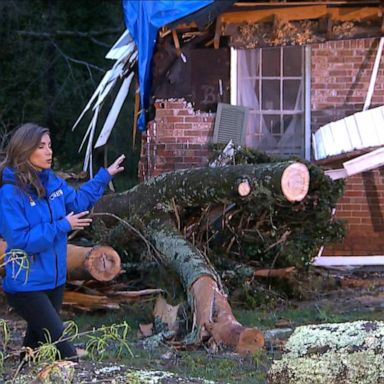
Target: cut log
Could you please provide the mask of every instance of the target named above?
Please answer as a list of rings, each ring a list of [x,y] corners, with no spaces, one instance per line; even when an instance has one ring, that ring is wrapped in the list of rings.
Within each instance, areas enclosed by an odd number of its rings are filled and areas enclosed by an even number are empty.
[[[283,172],[281,179],[281,187],[283,195],[291,202],[298,202],[304,199],[308,192],[310,179],[308,169],[304,164],[300,163],[293,163],[287,167]]]
[[[84,247],[68,244],[67,249],[67,280],[87,280],[94,279],[100,281],[109,281],[116,277],[121,272],[121,263],[120,258],[117,252],[109,246]],[[0,255],[4,255],[7,246],[4,240],[0,239]],[[0,275],[4,275],[4,269],[3,266],[0,270]]]
[[[107,212],[115,214],[121,217],[131,217],[140,215],[141,220],[149,220],[154,215],[149,215],[154,207],[163,211],[170,211],[173,203],[180,207],[202,206],[209,203],[226,203],[257,202],[265,199],[266,195],[291,202],[297,202],[303,200],[308,191],[310,178],[308,169],[304,164],[290,161],[276,163],[239,165],[214,168],[196,168],[166,173],[148,180],[125,192],[105,196],[95,207],[94,212]],[[112,222],[105,217],[106,222]]]
[[[68,252],[67,259],[67,280],[85,280],[94,279],[100,281],[109,281],[116,277],[121,272],[121,263],[119,255],[114,249],[109,246],[84,247],[68,244],[67,251]]]

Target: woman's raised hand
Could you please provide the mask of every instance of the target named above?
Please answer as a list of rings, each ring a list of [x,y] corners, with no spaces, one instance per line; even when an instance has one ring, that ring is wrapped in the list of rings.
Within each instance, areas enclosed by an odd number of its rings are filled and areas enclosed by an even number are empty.
[[[111,176],[113,176],[120,172],[124,170],[124,167],[120,165],[124,160],[125,159],[125,155],[122,155],[116,159],[107,169],[107,170]]]
[[[76,214],[72,212],[67,215],[66,218],[70,224],[73,231],[74,230],[78,230],[83,229],[91,224],[92,220],[91,218],[84,218],[84,216],[88,215],[90,211],[83,211],[83,212]]]

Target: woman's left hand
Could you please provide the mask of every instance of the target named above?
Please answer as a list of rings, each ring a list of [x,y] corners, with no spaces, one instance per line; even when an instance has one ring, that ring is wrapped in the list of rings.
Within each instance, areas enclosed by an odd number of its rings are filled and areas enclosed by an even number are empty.
[[[107,169],[107,170],[111,176],[113,176],[120,172],[121,172],[125,169],[124,168],[121,164],[124,160],[125,159],[125,155],[122,155],[116,159]]]

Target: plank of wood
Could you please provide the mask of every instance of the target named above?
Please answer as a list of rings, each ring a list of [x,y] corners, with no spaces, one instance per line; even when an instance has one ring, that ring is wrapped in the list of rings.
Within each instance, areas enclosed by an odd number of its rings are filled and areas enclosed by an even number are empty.
[[[68,305],[74,306],[86,311],[90,311],[100,309],[120,309],[119,305],[106,296],[91,295],[73,291],[65,291],[64,296],[63,304]]]
[[[378,18],[380,14],[380,10],[378,6],[365,6],[365,4],[361,4],[363,5],[359,7],[333,7],[329,7],[328,9],[332,19],[335,20],[344,22],[345,21],[358,21],[376,18]]]
[[[289,7],[262,9],[258,9],[239,12],[224,12],[217,18],[224,24],[232,23],[236,24],[246,22],[250,23],[272,21],[275,16],[281,19],[289,21],[290,20],[296,20],[315,19],[326,16],[328,12],[327,5],[319,5],[317,6],[303,6]]]

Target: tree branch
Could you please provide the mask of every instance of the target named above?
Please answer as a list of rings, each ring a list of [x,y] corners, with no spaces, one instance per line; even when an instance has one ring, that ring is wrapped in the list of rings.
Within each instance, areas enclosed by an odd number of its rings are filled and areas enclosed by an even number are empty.
[[[115,28],[113,29],[108,29],[97,31],[90,31],[86,32],[76,31],[60,31],[60,30],[52,32],[44,32],[26,31],[20,30],[15,33],[21,36],[26,36],[38,38],[52,38],[79,37],[88,38],[113,34],[120,34],[124,31],[120,28]]]
[[[61,55],[62,55],[67,62],[72,62],[86,66],[90,74],[91,79],[92,78],[92,74],[91,73],[90,68],[92,68],[104,73],[106,72],[104,69],[97,66],[81,60],[73,58],[64,53],[58,45],[51,39],[50,40],[50,41]]]

